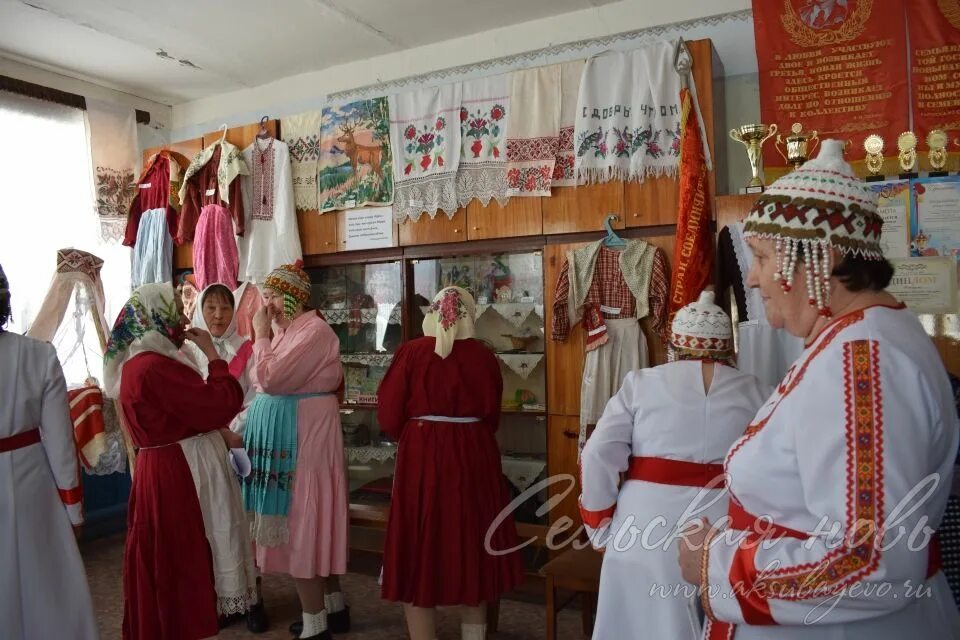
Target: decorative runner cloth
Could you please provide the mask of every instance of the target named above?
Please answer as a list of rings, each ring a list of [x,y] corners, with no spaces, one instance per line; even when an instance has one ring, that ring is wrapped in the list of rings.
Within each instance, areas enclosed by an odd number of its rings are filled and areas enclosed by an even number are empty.
[[[425,212],[432,218],[442,209],[451,219],[458,208],[456,192],[456,177],[460,158],[461,130],[458,124],[463,85],[457,83],[449,85],[390,96],[391,141],[397,157],[394,167],[395,186],[394,215],[398,222],[403,222],[408,217],[415,221]]]
[[[554,168],[552,186],[576,186],[574,138],[580,83],[586,61],[581,59],[561,64],[561,102],[558,151]]]
[[[394,181],[390,137],[390,122],[387,97],[379,97],[335,107],[324,107],[322,113],[318,170],[319,192],[318,199],[320,212],[361,207],[367,205],[383,205],[392,203]]]
[[[503,207],[508,201],[506,179],[506,144],[511,110],[509,96],[509,75],[499,75],[463,82],[462,107],[459,116],[462,139],[460,161],[456,184],[459,207],[464,207],[475,197],[486,207],[493,198]]]
[[[291,160],[291,170],[293,178],[295,206],[297,211],[318,210],[317,175],[320,149],[321,111],[311,111],[281,119],[281,130],[284,141],[288,144]]]
[[[575,128],[576,172],[579,180],[591,183],[602,183],[612,180],[634,180],[642,182],[646,177],[677,176],[680,152],[680,93],[683,77],[675,70],[674,61],[677,43],[661,41],[637,50],[622,52],[606,52],[593,57],[586,63],[580,87]]]
[[[497,356],[509,369],[525,380],[529,378],[542,360],[544,356],[543,354],[497,354]]]
[[[125,235],[127,213],[136,194],[136,176],[138,151],[135,112],[133,108],[94,100],[87,98],[87,121],[92,169],[96,195],[96,209],[100,224],[100,235],[105,242],[122,241]]]
[[[106,449],[106,425],[103,412],[103,394],[99,387],[90,385],[68,391],[71,418],[74,428],[74,436],[78,457],[85,470],[89,470],[95,467],[99,461],[101,455]]]
[[[511,101],[513,111],[510,135],[507,145],[508,170],[507,174],[508,196],[549,196],[558,149],[561,102],[561,64],[538,68],[516,71],[511,74]]]

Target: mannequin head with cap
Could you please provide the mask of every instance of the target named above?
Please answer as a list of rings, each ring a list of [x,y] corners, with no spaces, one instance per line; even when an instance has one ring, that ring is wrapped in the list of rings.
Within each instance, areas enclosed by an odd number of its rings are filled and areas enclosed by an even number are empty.
[[[11,308],[9,284],[1,264],[0,266],[0,332],[4,332],[7,323],[12,312]]]
[[[744,232],[754,257],[747,278],[747,286],[759,289],[769,323],[799,337],[812,336],[833,317],[873,304],[896,302],[885,290],[892,277],[894,267],[884,258],[880,244],[882,221],[877,211],[877,194],[858,178],[843,158],[843,141],[826,139],[822,144],[820,154],[797,170],[775,181],[757,200],[745,222]],[[817,188],[818,197],[811,197],[811,185]]]
[[[696,301],[685,306],[677,312],[671,324],[670,345],[677,360],[708,360],[733,365],[733,338],[730,318],[715,302],[715,293],[711,290],[704,290]]]

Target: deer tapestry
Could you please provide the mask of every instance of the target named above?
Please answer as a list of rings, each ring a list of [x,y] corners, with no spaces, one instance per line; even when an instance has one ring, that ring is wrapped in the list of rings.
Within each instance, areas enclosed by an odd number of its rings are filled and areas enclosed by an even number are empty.
[[[393,169],[390,145],[390,129],[387,97],[359,101],[336,107],[325,107],[322,113],[318,195],[320,212],[361,207],[369,204],[378,205],[390,204],[393,200]]]

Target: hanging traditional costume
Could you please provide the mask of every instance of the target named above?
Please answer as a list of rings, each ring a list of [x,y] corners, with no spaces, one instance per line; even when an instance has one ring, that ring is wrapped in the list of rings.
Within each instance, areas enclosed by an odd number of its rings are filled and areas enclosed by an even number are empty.
[[[725,459],[730,495],[729,530],[709,535],[701,559],[701,602],[708,616],[705,638],[784,640],[876,640],[908,638],[960,638],[960,618],[940,568],[936,534],[948,497],[958,443],[958,422],[950,385],[936,349],[916,317],[903,306],[876,305],[835,317],[814,337]],[[806,278],[812,306],[829,317],[833,252],[882,260],[880,244],[882,220],[877,211],[877,196],[856,176],[843,158],[843,141],[824,140],[818,157],[773,183],[757,201],[745,222],[745,235],[775,240],[778,279],[788,291],[796,274]]]
[[[176,239],[178,245],[193,241],[193,267],[198,289],[203,290],[210,284],[220,283],[236,289],[239,269],[238,245],[234,235],[243,236],[245,232],[243,197],[240,176],[250,173],[238,148],[223,139],[197,153],[185,172],[179,194],[182,205]]]
[[[699,640],[689,619],[687,598],[669,591],[682,580],[673,543],[692,507],[715,522],[727,512],[721,460],[770,392],[757,379],[730,366],[733,347],[730,319],[713,302],[713,292],[704,292],[698,301],[683,308],[675,315],[669,340],[679,360],[651,368],[631,372],[604,411],[582,453],[580,513],[594,546],[604,550],[594,639],[661,638]],[[702,369],[708,361],[716,362],[711,384],[705,390]],[[630,527],[653,534],[646,540],[630,533]]]
[[[343,378],[338,341],[330,326],[313,312],[303,312],[270,339],[262,337],[255,341],[252,380],[258,394],[249,408],[244,436],[254,469],[242,488],[246,505],[259,568],[266,573],[279,573],[302,579],[346,574],[349,522],[346,475],[338,401],[335,394]],[[288,318],[310,300],[310,277],[297,265],[284,265],[269,274],[264,286],[285,295]]]
[[[218,429],[226,427],[241,408],[242,390],[223,359],[210,362],[206,382],[199,374],[195,364],[179,351],[176,343],[183,339],[180,318],[171,284],[148,284],[136,290],[118,316],[105,357],[105,385],[109,395],[118,399],[133,439],[139,449],[128,511],[128,531],[124,560],[124,640],[190,640],[217,635],[218,617],[246,611],[256,598],[255,571],[236,478],[228,462],[227,449]]]
[[[803,340],[790,334],[786,330],[775,328],[767,321],[760,290],[747,286],[746,281],[752,260],[752,252],[743,235],[743,222],[726,225],[720,232],[718,242],[718,291],[724,296],[730,291],[730,305],[736,304],[737,316],[737,363],[740,370],[755,375],[765,384],[772,386],[777,384],[803,351]]]
[[[596,424],[607,402],[617,392],[628,372],[648,366],[648,349],[638,321],[650,315],[652,328],[656,334],[662,335],[666,321],[669,280],[665,257],[662,250],[641,240],[629,240],[622,251],[609,248],[600,240],[571,252],[561,269],[555,293],[551,336],[554,341],[565,342],[572,326],[581,321],[586,333],[586,357],[581,388],[581,399],[579,449],[585,443],[587,426]]]
[[[150,158],[137,181],[137,193],[129,209],[123,245],[133,248],[131,279],[131,287],[136,288],[144,284],[172,281],[173,255],[173,240],[177,232],[177,215],[180,208],[179,192],[180,188],[180,167],[169,151],[161,151]]]
[[[102,475],[124,470],[126,442],[111,402],[104,403],[98,380],[102,379],[102,361],[109,329],[105,316],[103,284],[99,274],[104,262],[94,254],[72,248],[58,250],[56,271],[49,290],[27,335],[54,345],[68,384],[68,393],[76,443],[81,463],[87,472]]]
[[[66,384],[54,348],[47,343],[4,331],[0,324],[0,568],[0,619],[4,637],[31,640],[66,637],[78,640],[98,640],[99,634],[84,568],[71,525],[83,524],[82,497],[73,428],[68,409]],[[10,294],[6,277],[0,268],[0,312],[4,311]]]
[[[249,170],[249,175],[244,175],[241,180],[245,212],[244,233],[238,240],[240,267],[239,276],[242,281],[262,283],[275,265],[292,263],[303,258],[295,208],[289,148],[285,142],[270,138],[265,140],[257,139],[243,151],[243,159]]]
[[[210,335],[218,354],[228,365],[229,372],[238,380],[244,392],[242,409],[230,423],[230,429],[242,436],[245,428],[247,410],[256,395],[256,391],[250,379],[250,373],[253,363],[253,343],[237,331],[237,315],[235,311],[227,328],[221,336]],[[206,379],[209,374],[209,362],[205,354],[193,342],[186,342],[183,348],[197,364],[200,374]],[[203,314],[203,302],[213,285],[201,292],[190,326],[210,332]]]
[[[517,552],[495,556],[487,552],[484,539],[493,524],[489,548],[504,551],[518,546],[513,516],[497,520],[511,499],[502,471],[500,453],[495,436],[501,413],[502,381],[498,359],[474,336],[475,303],[469,293],[457,287],[447,287],[437,295],[423,323],[424,336],[401,345],[378,391],[378,420],[384,433],[399,443],[384,556],[382,598],[428,608],[459,605],[472,606],[493,601],[522,582],[523,572]]]

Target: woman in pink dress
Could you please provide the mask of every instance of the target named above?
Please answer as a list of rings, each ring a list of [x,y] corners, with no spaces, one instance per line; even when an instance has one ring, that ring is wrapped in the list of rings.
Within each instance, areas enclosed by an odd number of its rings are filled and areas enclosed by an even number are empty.
[[[304,308],[310,297],[310,280],[299,264],[282,266],[271,273],[264,284],[264,307],[254,315],[253,324],[255,336],[252,381],[258,393],[248,411],[245,441],[254,469],[244,484],[244,502],[251,519],[251,536],[255,543],[257,563],[262,572],[289,575],[294,578],[303,610],[303,623],[300,639],[329,640],[331,631],[346,631],[349,627],[349,614],[335,577],[346,572],[348,545],[348,503],[338,399],[335,394],[343,379],[338,339],[326,322]],[[276,331],[271,341],[271,320]]]

